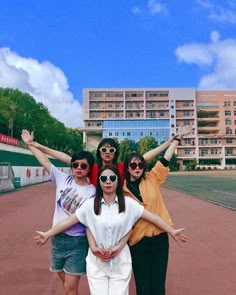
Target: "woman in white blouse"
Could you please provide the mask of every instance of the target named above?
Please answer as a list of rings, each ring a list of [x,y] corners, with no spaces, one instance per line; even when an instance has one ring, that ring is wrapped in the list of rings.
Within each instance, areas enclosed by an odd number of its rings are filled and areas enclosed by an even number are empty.
[[[107,165],[99,171],[95,198],[87,200],[83,205],[76,210],[75,214],[61,221],[46,232],[37,231],[38,235],[35,239],[37,245],[43,245],[51,237],[79,222],[80,222],[90,229],[94,239],[89,239],[90,247],[86,260],[87,264],[87,275],[91,295],[127,295],[129,290],[129,283],[132,271],[131,257],[129,247],[119,242],[132,228],[136,221],[141,218],[145,219],[160,227],[171,235],[177,243],[183,243],[187,241],[187,237],[182,233],[184,229],[174,229],[168,225],[159,217],[144,209],[142,205],[130,198],[124,198],[121,180],[117,166],[111,165]]]

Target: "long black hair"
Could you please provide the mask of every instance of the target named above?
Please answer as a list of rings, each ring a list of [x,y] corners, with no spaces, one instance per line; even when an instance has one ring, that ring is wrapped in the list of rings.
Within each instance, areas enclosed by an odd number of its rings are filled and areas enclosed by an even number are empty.
[[[96,193],[94,201],[94,211],[96,215],[99,215],[101,212],[101,201],[103,197],[103,192],[101,187],[99,178],[102,172],[109,169],[113,171],[116,176],[117,174],[118,179],[117,182],[116,194],[118,198],[119,208],[119,213],[124,212],[125,210],[125,199],[123,194],[123,190],[121,178],[119,171],[117,168],[117,166],[110,164],[111,165],[106,165],[99,170],[98,174],[96,190]]]
[[[119,147],[117,142],[112,138],[105,138],[101,140],[97,148],[96,153],[97,165],[98,163],[99,168],[101,168],[103,164],[101,156],[100,148],[105,145],[110,145],[110,147],[114,147],[116,150],[114,154],[114,158],[113,159],[112,164],[117,165],[117,162],[119,154]]]

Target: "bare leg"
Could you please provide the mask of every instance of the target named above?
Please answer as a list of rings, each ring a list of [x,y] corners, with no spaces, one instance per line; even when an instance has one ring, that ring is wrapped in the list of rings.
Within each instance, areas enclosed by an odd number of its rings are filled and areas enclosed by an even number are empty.
[[[80,278],[80,276],[76,275],[70,275],[65,273],[65,280],[64,285],[65,295],[78,295],[78,289]]]
[[[59,272],[57,273],[61,281],[62,281],[63,287],[64,289],[65,279],[65,274],[62,270],[62,272]]]

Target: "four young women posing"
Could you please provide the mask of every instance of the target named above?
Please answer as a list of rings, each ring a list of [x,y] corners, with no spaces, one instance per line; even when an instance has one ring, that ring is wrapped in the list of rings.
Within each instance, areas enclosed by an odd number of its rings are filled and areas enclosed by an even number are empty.
[[[124,163],[117,163],[118,153],[118,145],[112,138],[106,138],[101,141],[97,149],[97,164],[94,164],[89,175],[91,183],[99,185],[98,176],[99,169],[111,164],[117,165],[118,171],[115,175],[120,175],[122,185],[125,177],[125,181],[124,188],[125,196],[129,196],[146,209],[162,218],[168,225],[172,225],[171,219],[165,207],[160,191],[160,187],[164,182],[169,170],[168,165],[171,158],[182,136],[191,132],[190,128],[182,128],[182,134],[175,137],[158,147],[148,152],[143,156],[137,153],[132,153],[128,155]],[[133,269],[135,278],[137,294],[142,295],[165,294],[165,283],[168,259],[168,237],[166,228],[162,228],[152,224],[142,218],[134,226],[130,237],[132,227],[123,236],[119,236],[120,240],[116,240],[117,244],[109,249],[98,246],[94,232],[87,231],[90,245],[90,256],[93,254],[99,258],[99,261],[113,261],[114,257],[118,255],[130,236],[129,243],[132,256]],[[48,148],[33,141],[33,134],[24,129],[24,139],[26,143],[58,159],[67,163],[71,162],[71,158],[66,154]],[[157,162],[153,169],[149,172],[145,172],[146,162],[152,159],[169,146],[161,162]],[[113,292],[103,294],[117,294]],[[112,182],[110,178],[107,182]],[[127,293],[118,293],[122,295]]]
[[[42,245],[50,238],[58,234],[68,228],[80,222],[90,229],[95,241],[97,247],[104,249],[110,249],[116,246],[120,241],[132,228],[136,221],[142,218],[168,233],[179,243],[183,243],[187,241],[187,237],[182,233],[183,229],[175,230],[161,219],[158,215],[153,214],[146,210],[144,206],[133,200],[132,198],[124,197],[123,192],[121,178],[117,167],[113,165],[106,165],[98,171],[98,181],[96,189],[96,195],[94,199],[87,200],[82,206],[77,209],[75,213],[66,219],[62,220],[52,228],[46,232],[37,231],[38,235],[35,239],[38,245]],[[129,286],[132,270],[130,251],[128,246],[125,243],[122,249],[114,258],[108,259],[104,254],[104,259],[97,258],[90,249],[86,259],[87,267],[87,275],[91,295],[128,295],[129,290]],[[94,245],[90,245],[91,249]]]

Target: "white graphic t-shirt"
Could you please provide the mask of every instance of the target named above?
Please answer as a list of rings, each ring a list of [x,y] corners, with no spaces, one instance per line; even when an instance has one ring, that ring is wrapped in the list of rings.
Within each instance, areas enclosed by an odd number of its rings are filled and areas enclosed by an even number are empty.
[[[61,220],[71,215],[75,212],[77,208],[81,206],[87,199],[94,198],[95,194],[95,189],[94,185],[90,184],[85,186],[78,185],[75,181],[73,176],[65,173],[61,171],[53,165],[51,165],[50,176],[50,180],[56,184],[56,193],[55,208],[53,220],[53,226]],[[86,236],[85,230],[85,226],[80,223],[78,223],[63,232],[71,236]]]

